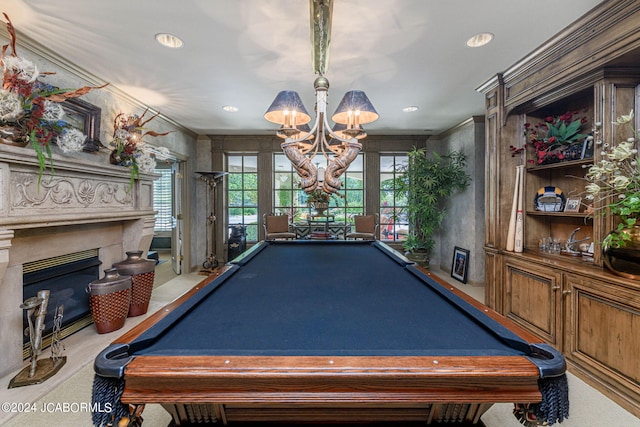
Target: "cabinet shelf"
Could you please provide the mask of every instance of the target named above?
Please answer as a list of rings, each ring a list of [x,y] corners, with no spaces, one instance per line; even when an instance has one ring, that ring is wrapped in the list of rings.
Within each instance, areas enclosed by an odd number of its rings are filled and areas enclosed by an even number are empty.
[[[535,258],[544,262],[547,264],[554,264],[559,266],[564,265],[565,269],[568,266],[575,264],[597,268],[598,270],[602,269],[594,266],[593,259],[593,255],[581,255],[577,256],[567,255],[562,253],[558,254],[554,254],[540,251],[536,249],[532,249],[526,248],[526,255],[530,257]]]
[[[593,164],[594,160],[593,158],[586,158],[582,159],[567,161],[527,167],[525,171],[530,172],[546,171],[552,169],[556,169],[569,168],[569,167]]]
[[[525,213],[530,216],[549,217],[575,218],[583,218],[587,221],[592,221],[593,219],[592,217],[588,216],[584,212],[580,213],[576,212],[549,212],[533,210],[529,210]]]

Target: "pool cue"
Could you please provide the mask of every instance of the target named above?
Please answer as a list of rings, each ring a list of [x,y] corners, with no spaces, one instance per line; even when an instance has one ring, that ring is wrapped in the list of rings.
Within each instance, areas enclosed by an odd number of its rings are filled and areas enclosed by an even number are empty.
[[[516,217],[515,239],[514,252],[523,252],[523,248],[524,244],[523,242],[524,236],[523,199],[524,185],[524,165],[519,165],[520,171],[519,190],[518,199],[518,205]]]
[[[513,251],[515,243],[516,214],[517,210],[518,194],[520,174],[520,169],[517,165],[516,170],[514,189],[511,214],[509,224],[506,245],[506,251]]]

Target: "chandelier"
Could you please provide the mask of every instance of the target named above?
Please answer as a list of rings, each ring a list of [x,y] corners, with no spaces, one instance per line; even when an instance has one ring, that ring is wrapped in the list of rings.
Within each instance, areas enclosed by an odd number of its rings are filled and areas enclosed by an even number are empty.
[[[311,36],[313,48],[313,64],[315,73],[319,75],[314,82],[316,98],[315,110],[316,114],[315,121],[312,127],[307,124],[312,120],[297,92],[287,90],[279,92],[265,114],[265,120],[281,125],[276,134],[286,140],[280,145],[301,179],[301,187],[306,193],[310,193],[320,187],[327,193],[335,193],[341,188],[340,177],[362,150],[362,145],[358,140],[366,136],[362,125],[377,120],[379,115],[363,91],[353,90],[346,93],[331,118],[335,125],[331,128],[326,113],[329,82],[324,76],[328,63],[328,51],[330,39],[333,0],[310,0],[311,16]],[[313,159],[320,154],[326,158],[327,164],[326,169],[317,166]]]

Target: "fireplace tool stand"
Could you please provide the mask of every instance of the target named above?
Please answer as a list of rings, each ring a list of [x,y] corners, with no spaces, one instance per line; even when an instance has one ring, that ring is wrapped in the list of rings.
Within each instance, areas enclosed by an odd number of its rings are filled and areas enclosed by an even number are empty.
[[[45,320],[50,293],[50,290],[41,290],[37,292],[37,296],[29,298],[23,302],[20,307],[27,312],[28,327],[25,331],[25,335],[29,337],[31,352],[30,363],[19,372],[10,382],[8,388],[12,388],[41,383],[57,373],[66,362],[66,356],[60,356],[61,352],[61,345],[58,335],[63,314],[63,306],[58,306],[55,311],[54,318],[54,326],[52,335],[51,354],[51,358],[38,360],[38,356],[41,354],[42,346],[42,333],[45,328]]]
[[[208,230],[206,238],[207,253],[208,255],[202,265],[204,273],[210,273],[219,265],[215,255],[216,241],[215,221],[216,221],[215,211],[216,191],[217,185],[227,173],[222,171],[214,171],[210,172],[195,172],[200,175],[200,179],[205,182],[208,188],[208,196],[206,199],[207,225]]]

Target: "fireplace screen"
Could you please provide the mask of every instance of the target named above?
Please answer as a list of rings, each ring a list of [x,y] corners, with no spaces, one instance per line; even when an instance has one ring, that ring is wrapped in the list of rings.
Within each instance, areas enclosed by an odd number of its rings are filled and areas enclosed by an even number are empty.
[[[63,338],[91,323],[89,300],[86,288],[89,283],[99,278],[99,267],[101,263],[98,257],[98,249],[94,249],[71,254],[23,264],[23,296],[25,300],[36,295],[39,290],[45,289],[50,290],[50,297],[47,309],[45,329],[43,333],[43,346],[49,345],[55,311],[58,306],[63,305],[64,313],[60,337]],[[23,314],[23,327],[28,328],[26,310]],[[24,337],[25,350],[28,349],[28,336]]]

